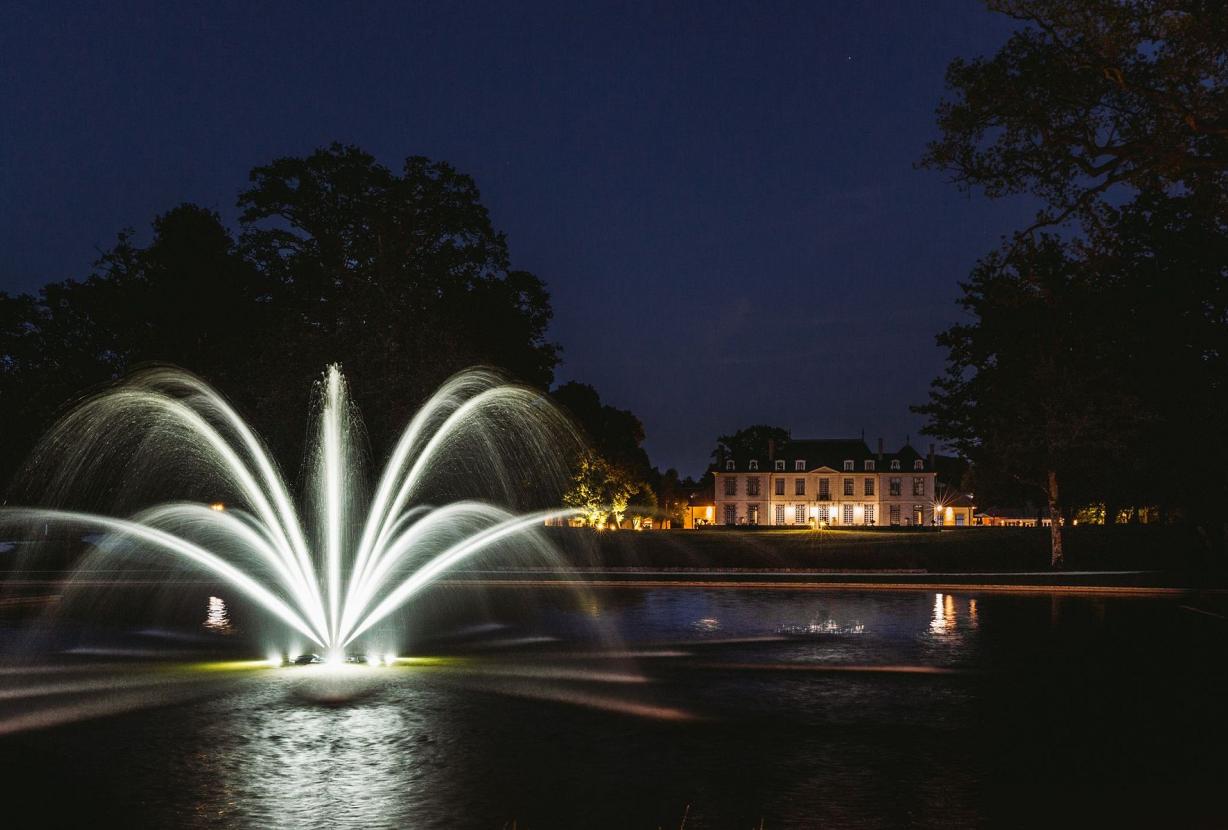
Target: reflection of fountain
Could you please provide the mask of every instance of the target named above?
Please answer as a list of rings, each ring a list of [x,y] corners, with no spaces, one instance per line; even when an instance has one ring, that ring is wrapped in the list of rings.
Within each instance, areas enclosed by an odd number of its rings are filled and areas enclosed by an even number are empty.
[[[107,532],[97,546],[99,555],[114,558],[120,550],[168,555],[171,562],[197,567],[226,582],[334,659],[443,573],[494,546],[529,543],[534,552],[547,548],[532,532],[548,520],[571,516],[570,510],[539,510],[518,515],[491,502],[517,505],[536,482],[541,488],[537,503],[557,494],[562,472],[556,439],[569,434],[564,420],[535,392],[506,384],[491,372],[475,370],[454,377],[426,402],[402,434],[362,518],[361,461],[354,442],[359,426],[352,415],[344,379],[335,365],[325,373],[308,478],[307,506],[318,519],[306,529],[283,480],[260,440],[221,396],[193,375],[173,369],[151,369],[76,408],[45,439],[37,465],[63,471],[54,482],[64,496],[110,488],[127,495],[152,487],[213,488],[210,498],[158,504],[129,518],[72,510],[15,507],[0,510],[0,521],[60,524]],[[433,495],[478,491],[483,499],[459,498],[435,509],[421,502],[429,482]],[[223,605],[211,606],[208,627],[218,629],[231,625]]]
[[[847,624],[842,624],[830,617],[821,622],[816,619],[806,625],[782,625],[777,628],[777,633],[788,637],[811,637],[837,635],[864,634],[865,630],[864,624],[855,620]]]

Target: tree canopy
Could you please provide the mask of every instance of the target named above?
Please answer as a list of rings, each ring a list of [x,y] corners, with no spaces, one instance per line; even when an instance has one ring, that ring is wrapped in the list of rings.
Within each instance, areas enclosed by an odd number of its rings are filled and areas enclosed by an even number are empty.
[[[759,424],[740,429],[731,434],[719,436],[711,457],[714,464],[721,465],[728,460],[736,458],[756,458],[767,459],[772,447],[778,447],[789,439],[789,431],[780,427]]]
[[[963,189],[982,188],[990,198],[1027,192],[1044,204],[1036,223],[1049,224],[1070,218],[1093,219],[1134,192],[1178,189],[1220,193],[1220,212],[1228,208],[1228,40],[1228,5],[1204,0],[1091,0],[1074,4],[1062,0],[991,0],[986,5],[1022,23],[995,56],[952,60],[946,75],[950,95],[938,108],[939,137],[928,146],[922,164],[949,172]]]

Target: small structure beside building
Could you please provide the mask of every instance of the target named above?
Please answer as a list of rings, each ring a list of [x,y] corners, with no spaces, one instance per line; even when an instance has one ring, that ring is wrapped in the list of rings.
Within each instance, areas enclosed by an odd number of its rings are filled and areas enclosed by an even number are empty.
[[[976,513],[975,520],[978,525],[1004,527],[1050,527],[1051,519],[1046,515],[1042,516],[1036,508],[1012,508],[990,507]]]
[[[952,527],[970,527],[976,524],[975,517],[975,506],[971,495],[957,491],[947,491],[942,493],[936,501],[935,506],[934,524],[939,526]]]
[[[690,494],[683,515],[683,529],[694,529],[714,524],[716,519],[716,507],[711,491],[697,491]]]

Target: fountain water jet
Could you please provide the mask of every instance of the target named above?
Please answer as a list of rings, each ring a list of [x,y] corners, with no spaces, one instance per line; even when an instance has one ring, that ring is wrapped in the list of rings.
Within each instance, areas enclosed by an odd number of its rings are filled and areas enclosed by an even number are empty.
[[[447,571],[511,538],[529,535],[543,524],[576,515],[570,508],[517,512],[491,503],[491,497],[516,505],[528,480],[544,480],[544,490],[557,494],[563,471],[557,440],[576,441],[570,425],[539,393],[507,383],[489,370],[470,370],[447,381],[416,414],[402,434],[362,517],[361,459],[353,436],[357,428],[340,368],[331,365],[323,378],[307,497],[319,520],[308,529],[264,444],[219,394],[192,374],[169,368],[150,369],[77,407],[54,428],[35,457],[35,465],[57,465],[53,491],[61,500],[124,472],[126,479],[110,487],[126,494],[153,481],[163,486],[167,466],[183,489],[226,486],[234,499],[160,503],[124,518],[96,511],[28,507],[0,509],[0,524],[22,523],[76,527],[106,534],[96,546],[103,557],[130,546],[171,555],[173,561],[201,568],[242,592],[270,614],[334,658]],[[447,491],[457,478],[475,481],[488,485],[485,499],[459,498],[435,508],[421,501],[425,490]]]

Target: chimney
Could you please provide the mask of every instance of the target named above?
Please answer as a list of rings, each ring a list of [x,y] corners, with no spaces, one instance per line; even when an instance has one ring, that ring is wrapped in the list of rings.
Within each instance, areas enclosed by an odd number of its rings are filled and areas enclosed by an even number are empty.
[[[935,454],[935,446],[932,442],[929,446],[928,465],[931,470],[934,468]]]
[[[883,460],[884,452],[884,442],[882,437],[878,437],[878,459],[880,462]]]
[[[774,461],[775,451],[775,443],[776,443],[774,438],[769,438],[768,445],[768,458],[769,462]]]

